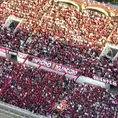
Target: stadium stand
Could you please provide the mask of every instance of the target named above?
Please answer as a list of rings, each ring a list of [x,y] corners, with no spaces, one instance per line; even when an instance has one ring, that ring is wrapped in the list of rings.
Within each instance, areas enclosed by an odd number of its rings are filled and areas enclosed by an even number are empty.
[[[112,118],[110,117],[117,118],[118,115],[117,110],[117,97],[110,93],[105,89],[92,85],[83,84],[78,84],[72,80],[69,79],[54,73],[44,71],[44,70],[39,69],[20,64],[15,64],[10,61],[7,59],[1,57],[2,68],[1,71],[1,77],[0,81],[4,84],[0,87],[1,88],[0,93],[0,99],[4,102],[8,103],[33,112],[34,113],[43,115],[48,116],[53,110],[55,103],[61,103],[65,99],[68,105],[68,108],[62,112],[62,116],[66,117],[68,115],[72,118],[78,118],[78,116],[85,117],[99,117],[103,118],[105,117]],[[4,79],[1,78],[6,78]]]
[[[100,57],[101,52],[107,43],[117,46],[118,41],[118,22],[114,17],[118,16],[118,11],[104,5],[96,3],[97,2],[91,3],[83,2],[83,0],[78,1],[68,1],[65,4],[64,1],[42,0],[35,0],[37,1],[29,0],[7,0],[9,1],[4,1],[0,8],[0,46],[7,48],[18,53],[20,52],[24,54],[28,55],[25,60],[26,62],[27,58],[32,61],[32,56],[52,62],[64,65],[70,68],[74,68],[80,70],[82,75],[86,77],[94,78],[94,76],[112,81],[118,82],[118,58],[113,59],[109,59],[104,56]],[[61,118],[59,117],[68,118],[78,118],[78,116],[81,118],[118,118],[118,113],[117,111],[118,107],[118,96],[111,93],[107,90],[103,88],[97,86],[85,84],[79,84],[69,78],[62,75],[58,75],[57,73],[49,72],[39,68],[30,67],[29,65],[14,63],[8,59],[0,57],[0,100],[18,107],[31,111],[32,113],[39,114],[46,116],[52,115],[52,117],[56,116],[56,118]],[[96,8],[96,6],[100,6],[99,12],[91,9]],[[67,106],[63,108],[63,100]]]
[[[44,33],[43,34],[41,33],[37,35],[30,35],[30,33],[26,32],[25,33],[21,31],[18,32],[14,34],[15,33],[12,33],[10,34],[7,29],[2,30],[1,28],[1,45],[10,49],[19,51],[23,53],[32,55],[52,61],[58,63],[62,63],[60,64],[66,65],[70,67],[76,68],[82,71],[82,74],[85,76],[93,78],[94,75],[105,78],[117,81],[118,75],[117,69],[118,67],[117,58],[116,60],[112,62],[113,61],[108,60],[104,57],[100,58],[99,57],[101,51],[96,47],[92,45],[93,46],[91,46],[84,44],[78,44],[78,47],[74,46],[66,45],[60,41],[58,40],[55,41],[53,37]]]

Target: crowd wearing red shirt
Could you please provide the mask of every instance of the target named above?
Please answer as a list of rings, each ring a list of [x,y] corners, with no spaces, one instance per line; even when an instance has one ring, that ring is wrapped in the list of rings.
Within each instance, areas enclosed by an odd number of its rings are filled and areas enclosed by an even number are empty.
[[[63,118],[78,118],[78,116],[81,118],[85,117],[90,118],[117,118],[118,116],[118,111],[117,113],[118,106],[117,102],[118,96],[114,94],[111,93],[105,89],[97,86],[84,84],[79,84],[70,79],[60,75],[50,72],[49,72],[39,69],[20,64],[16,64],[7,59],[0,57],[0,69],[1,67],[0,76],[0,100],[7,103],[11,104],[30,111],[37,114],[41,114],[47,116],[55,109],[53,109],[55,104],[60,103],[65,100],[67,105],[68,105],[67,109],[62,112],[60,112],[60,117],[63,116]]]
[[[107,79],[109,79],[113,81],[117,81],[118,77],[118,61],[116,57],[116,60],[112,61],[104,57],[99,57],[101,50],[96,46],[92,46],[84,44],[78,44],[78,46],[72,46],[64,43],[59,40],[55,40],[54,37],[48,34],[40,32],[36,35],[37,34],[32,34],[28,32],[24,32],[20,30],[15,33],[10,33],[6,28],[4,29],[3,30],[1,26],[0,33],[0,39],[1,37],[0,43],[1,45],[10,49],[13,50],[22,52],[26,54],[33,55],[37,57],[46,59],[53,62],[60,63],[64,65],[66,65],[70,67],[76,68],[82,71],[82,75],[93,78],[94,75]]]
[[[15,51],[18,51],[41,58],[71,67],[79,69],[82,71],[82,75],[93,78],[94,75],[114,81],[118,81],[118,59],[112,61],[104,57],[99,57],[100,54],[107,41],[114,44],[118,44],[118,37],[117,22],[110,17],[106,17],[104,14],[96,12],[97,11],[88,10],[81,12],[74,6],[66,4],[54,2],[53,0],[46,1],[42,0],[33,1],[29,0],[12,0],[7,4],[5,3],[1,5],[0,15],[2,18],[0,28],[0,45],[8,48]],[[117,109],[118,111],[118,103],[117,105],[118,96],[110,93],[105,89],[96,86],[84,84],[78,84],[72,80],[63,76],[35,68],[20,64],[15,64],[11,62],[11,61],[1,57],[0,60],[0,100],[12,104],[21,108],[29,110],[37,114],[41,114],[47,116],[54,110],[54,104],[66,100],[68,105],[68,109],[60,113],[60,117],[63,116],[63,118],[78,118],[78,116],[81,118],[117,118],[118,116]],[[24,22],[20,24],[19,28],[17,29],[15,33],[11,32],[9,28],[3,27],[6,19],[9,15],[14,15],[24,19]],[[108,41],[108,36],[113,32],[113,33]]]

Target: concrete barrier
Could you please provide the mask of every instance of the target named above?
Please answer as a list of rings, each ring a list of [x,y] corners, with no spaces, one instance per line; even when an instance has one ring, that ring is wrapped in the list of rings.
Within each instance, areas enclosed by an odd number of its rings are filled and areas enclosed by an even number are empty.
[[[27,110],[19,108],[15,106],[5,103],[0,101],[0,109],[7,111],[9,111],[11,113],[18,115],[22,117],[29,118],[47,118],[47,117],[37,114],[39,115],[37,115]]]

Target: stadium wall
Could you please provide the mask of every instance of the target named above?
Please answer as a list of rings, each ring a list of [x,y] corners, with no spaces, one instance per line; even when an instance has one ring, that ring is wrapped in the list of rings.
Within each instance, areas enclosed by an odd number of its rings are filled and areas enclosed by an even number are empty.
[[[86,2],[83,0],[56,0],[56,2],[61,2],[70,3],[74,5],[75,6],[79,6],[76,8],[79,8],[81,12],[82,11],[89,9],[95,10],[99,11],[103,13],[107,16],[118,16],[118,10],[110,7],[111,6],[107,6],[103,3],[95,2],[96,1],[90,2]]]
[[[29,118],[48,118],[46,117],[41,115],[37,115],[31,112],[24,109],[19,108],[14,106],[0,101],[0,110],[9,111],[7,112],[12,113],[22,117]]]

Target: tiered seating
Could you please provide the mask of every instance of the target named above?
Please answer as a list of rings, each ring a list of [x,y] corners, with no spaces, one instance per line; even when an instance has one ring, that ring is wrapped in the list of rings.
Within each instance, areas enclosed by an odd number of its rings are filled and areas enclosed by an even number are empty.
[[[115,99],[112,97],[114,96],[110,97],[111,96],[105,89],[98,87],[97,87],[90,85],[79,85],[77,90],[74,92],[73,97],[72,96],[69,100],[69,104],[70,108],[69,110],[64,112],[65,113],[63,113],[66,117],[67,115],[74,118],[78,118],[78,116],[84,118],[84,117],[89,118],[99,117],[102,118],[108,117],[109,118],[117,117],[118,113],[114,111],[117,111],[115,110],[117,105],[114,105],[114,101],[111,100]],[[109,100],[107,99],[109,95],[109,98],[110,96]],[[108,103],[112,102],[111,103],[111,104]],[[109,108],[113,107],[112,108],[112,109]],[[103,102],[98,102],[101,101]]]
[[[67,65],[74,68],[80,69],[83,73],[83,75],[89,77],[93,77],[94,75],[112,80],[117,80],[118,74],[117,69],[118,65],[117,60],[113,62],[108,62],[110,61],[104,58],[99,59],[99,56],[101,51],[94,46],[88,46],[85,44],[79,44],[77,45],[79,48],[67,45],[66,45],[58,40],[56,42],[53,37],[44,33],[42,35],[41,31],[38,35],[33,35],[27,32],[24,32],[20,31],[14,34],[8,32],[7,29],[4,29],[3,31],[2,27],[0,31],[1,33],[1,37],[0,44],[5,47],[7,47],[13,50],[19,51],[19,50],[24,53],[29,53],[27,54],[33,55],[38,57],[47,59],[47,60],[51,61],[65,65]]]
[[[9,85],[11,82],[11,80],[13,76],[13,70],[17,67],[18,69],[19,65],[19,63],[17,66],[15,65],[9,60],[2,57],[0,57],[0,97],[1,95],[4,91]]]
[[[4,3],[2,4],[0,12],[0,17],[3,17],[0,24],[4,23],[6,18],[11,14],[24,19],[24,22],[19,26],[20,30],[14,34],[10,32],[5,28],[0,27],[0,45],[7,47],[11,49],[32,55],[69,66],[70,67],[76,68],[81,70],[83,75],[91,78],[95,75],[115,81],[118,81],[118,58],[113,62],[111,62],[103,57],[104,58],[99,58],[101,51],[101,46],[105,44],[110,34],[113,30],[116,23],[114,20],[109,17],[105,17],[104,15],[100,13],[87,10],[86,13],[82,13],[77,10],[77,8],[71,5],[60,3],[56,3],[52,1],[38,0],[10,0],[8,4]],[[57,74],[48,72],[34,68],[18,64],[14,64],[10,61],[0,57],[0,100],[31,111],[38,114],[49,115],[53,110],[54,104],[66,100],[68,104],[68,109],[60,114],[64,117],[78,118],[78,116],[85,118],[117,118],[118,115],[116,102],[117,98],[113,95],[109,93],[106,89],[101,88],[90,85],[79,85],[75,82]],[[113,43],[117,44],[117,28],[116,28],[111,38]]]
[[[101,77],[113,80],[117,80],[118,74],[117,69],[118,67],[118,63],[116,59],[113,63],[104,57],[103,58],[99,58],[100,52],[100,50],[93,46],[82,45],[78,45],[79,48],[66,45],[61,42],[52,40],[51,35],[50,37],[46,35],[42,37],[40,36],[35,36],[29,39],[21,50],[21,51],[29,53],[31,55],[37,56],[41,58],[44,58],[50,61],[63,64],[63,65],[67,65],[74,68],[80,69],[83,73],[83,75],[89,77],[93,77],[94,75],[98,75],[96,76]]]
[[[81,25],[83,24],[82,28],[81,26],[80,29],[80,36],[82,36],[84,40],[85,43],[91,45],[97,45],[101,47],[105,45],[106,42],[108,37],[112,31],[115,25],[116,25],[113,19],[109,17],[106,17],[104,14],[100,13],[90,10],[86,10],[83,16],[82,22]]]
[[[23,0],[25,1],[18,0],[20,1],[15,0],[11,0],[8,4],[2,4],[1,9],[1,17],[3,17],[3,19],[2,20],[7,18],[10,14],[24,19],[22,23],[20,24],[19,28],[29,31],[37,33],[41,30],[55,36],[54,40],[55,39],[57,39],[69,44],[69,45],[73,45],[82,44],[96,45],[100,47],[101,48],[107,41],[107,39],[116,24],[112,18],[108,17],[107,17],[101,13],[96,12],[91,10],[87,10],[83,13],[78,11],[77,7],[73,6],[69,4],[61,3],[54,2],[53,0],[47,1],[43,0],[34,2],[33,1]]]
[[[9,31],[7,28],[4,28],[0,27],[0,45],[8,48],[12,50],[14,50],[18,51],[21,45],[22,46],[24,44],[27,39],[26,35],[27,36],[26,32],[24,35],[24,32],[20,31],[21,32],[18,31],[14,34],[10,32]]]
[[[40,20],[42,16],[47,9],[48,7],[51,3],[51,1],[49,0],[50,1],[40,0],[23,0],[25,1],[19,0],[11,0],[7,3],[3,3],[0,10],[0,18],[1,16],[4,20],[7,19],[8,16],[13,15],[15,16],[23,19],[23,22],[19,27],[23,29],[24,28],[28,29],[29,30],[33,31],[35,26],[37,25],[38,21],[39,20]],[[25,27],[23,26],[27,26],[27,28]]]
[[[12,72],[11,74],[12,69],[12,65],[11,67],[12,63],[4,58],[0,57],[0,92],[1,92],[3,87],[5,84],[6,82],[7,84],[8,79],[11,78]]]
[[[49,9],[43,16],[40,23],[41,26],[44,31],[49,33],[58,37],[58,39],[69,44],[70,45],[74,45],[78,43],[85,43],[91,45],[95,45],[100,46],[100,48],[104,46],[107,41],[108,36],[109,36],[113,29],[116,24],[116,23],[112,18],[108,17],[107,17],[103,14],[95,11],[89,10],[84,11],[84,13],[79,12],[75,6],[73,6],[63,3],[54,3]]]
[[[6,81],[11,81],[9,82],[4,82],[6,80],[2,80],[5,84],[5,87],[0,88],[1,90],[0,100],[12,104],[21,108],[26,109],[38,114],[47,115],[51,113],[54,109],[53,109],[56,103],[58,104],[65,100],[68,105],[68,108],[62,112],[61,111],[61,116],[66,117],[74,118],[78,118],[78,116],[85,117],[96,117],[105,118],[103,117],[112,118],[116,118],[118,114],[117,112],[117,108],[116,99],[115,95],[111,94],[105,89],[98,87],[90,85],[84,85],[78,84],[72,80],[69,80],[69,79],[51,72],[47,72],[43,70],[38,70],[38,69],[21,65],[13,64],[8,64],[12,62],[10,62],[5,60],[6,59],[1,59],[2,65],[5,68],[11,68],[11,78],[7,78],[9,79]],[[2,75],[4,74],[3,72]]]
[[[41,27],[54,36],[55,35],[59,37],[65,38],[65,40],[73,38],[71,39],[77,39],[78,30],[79,22],[81,16],[79,12],[75,6],[70,5],[62,3],[55,3],[54,5],[50,6],[49,10],[44,14],[41,20]]]

